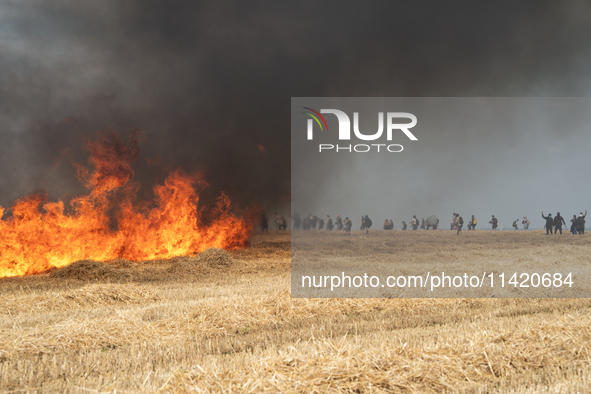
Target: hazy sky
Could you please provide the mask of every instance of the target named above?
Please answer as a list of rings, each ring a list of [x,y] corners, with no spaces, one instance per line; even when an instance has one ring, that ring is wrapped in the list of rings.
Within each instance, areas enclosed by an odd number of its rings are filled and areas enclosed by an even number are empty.
[[[479,221],[479,228],[490,228],[488,222],[494,213],[505,229],[509,229],[513,221],[527,215],[535,228],[545,224],[540,211],[555,215],[557,210],[567,219],[589,207],[591,197],[587,183],[591,145],[591,98],[397,98],[333,99],[303,98],[292,100],[292,210],[304,213],[351,216],[357,229],[361,215],[368,214],[380,229],[385,217],[392,219],[398,229],[402,220],[409,222],[414,213],[419,219],[434,214],[440,218],[442,227],[447,227],[454,211],[460,213],[466,221],[473,213]],[[352,137],[350,141],[338,141],[336,115],[324,114],[330,131],[315,128],[313,141],[307,141],[306,134],[307,115],[302,114],[302,106],[340,109],[347,113],[353,122],[353,112],[359,112],[360,129],[365,135],[377,132],[377,112],[410,112],[417,117],[417,125],[410,130],[418,140],[412,142],[399,130],[390,142],[385,137],[369,142]],[[391,143],[404,145],[404,151],[397,153],[380,152],[358,153],[328,151],[318,152],[320,143],[347,146],[351,144]]]
[[[67,147],[78,160],[84,161],[81,140],[101,130],[113,129],[125,132],[139,126],[146,136],[135,180],[160,181],[166,171],[180,166],[189,171],[205,168],[213,190],[223,189],[243,204],[256,202],[270,209],[279,205],[287,215],[290,189],[290,97],[507,96],[589,96],[591,84],[591,26],[588,22],[591,4],[585,1],[503,1],[489,2],[459,1],[394,1],[346,2],[342,1],[254,2],[139,1],[5,0],[0,7],[0,206],[10,206],[20,195],[44,188],[52,199],[83,192],[67,163],[56,169],[52,164]],[[564,149],[546,160],[543,170],[536,167],[534,183],[547,182],[547,200],[532,200],[532,210],[555,209],[572,200],[572,209],[580,210],[578,200],[589,194],[581,163]],[[455,162],[459,181],[472,177],[471,171],[485,172],[481,178],[501,186],[507,198],[533,193],[516,174],[526,174],[507,165],[522,153],[518,148],[499,153],[498,170],[465,163],[470,150],[467,144]],[[404,162],[423,169],[424,175],[415,175],[416,188],[432,188],[431,168],[438,170],[451,159],[445,155],[424,158],[412,157]],[[451,131],[441,144],[468,143],[472,137]],[[532,145],[532,158],[545,146],[543,136],[538,144],[516,138],[516,146]],[[454,203],[441,207],[442,215],[455,211]],[[147,165],[147,158],[157,158],[158,167]],[[263,144],[268,154],[262,155],[257,145]],[[563,177],[566,169],[577,175]],[[424,137],[420,146],[430,149]],[[575,137],[571,146],[580,148]],[[507,202],[495,209],[506,210]],[[559,177],[560,187],[553,186]]]

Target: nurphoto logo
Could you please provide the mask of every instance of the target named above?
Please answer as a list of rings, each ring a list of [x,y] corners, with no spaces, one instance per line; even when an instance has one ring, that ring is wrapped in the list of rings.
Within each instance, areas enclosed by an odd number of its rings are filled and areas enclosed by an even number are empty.
[[[328,130],[328,125],[325,118],[322,114],[332,114],[336,116],[338,123],[338,139],[341,141],[351,140],[351,124],[350,117],[343,111],[336,109],[320,109],[320,112],[308,107],[303,107],[306,111],[302,112],[310,117],[307,120],[307,140],[314,140],[314,123],[317,124],[321,131]],[[386,119],[386,141],[392,141],[394,131],[400,130],[412,141],[417,141],[416,137],[409,129],[413,128],[417,123],[417,117],[411,113],[401,112],[387,112],[385,117]],[[386,147],[381,151],[396,152],[402,152],[403,146],[399,144],[372,143],[374,144],[339,145],[327,144],[319,144],[319,152],[334,150],[336,152],[342,151],[364,153],[373,150],[380,152],[380,148]],[[356,138],[363,141],[375,141],[381,138],[384,132],[384,112],[378,112],[378,129],[375,133],[365,134],[360,131],[359,124],[359,112],[353,112],[353,132]],[[396,123],[400,119],[409,119],[410,123]]]

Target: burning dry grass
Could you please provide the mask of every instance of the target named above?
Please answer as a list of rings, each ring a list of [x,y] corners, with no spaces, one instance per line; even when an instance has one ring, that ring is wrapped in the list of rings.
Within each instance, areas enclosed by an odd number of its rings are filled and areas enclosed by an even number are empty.
[[[0,278],[41,273],[53,268],[60,268],[78,260],[89,259],[102,261],[122,258],[134,261],[153,259],[164,259],[196,253],[214,247],[232,250],[246,247],[253,229],[255,212],[247,207],[240,216],[236,215],[229,197],[222,192],[214,202],[206,205],[199,197],[208,184],[201,172],[189,174],[180,169],[170,172],[162,184],[153,186],[154,198],[150,201],[137,199],[136,186],[130,184],[134,176],[133,164],[139,159],[141,131],[135,128],[125,139],[114,131],[98,132],[96,140],[86,140],[85,147],[89,152],[90,168],[74,163],[76,175],[88,190],[88,194],[75,197],[66,205],[65,201],[51,202],[43,192],[20,197],[12,206],[10,219],[1,220],[6,208],[0,207],[0,237],[2,244],[0,251]],[[88,260],[84,269],[94,274],[92,261]],[[117,225],[111,229],[110,220],[117,217]],[[97,272],[96,275],[109,276],[109,272]]]
[[[52,275],[6,279],[0,282],[0,390],[50,392],[286,392],[517,392],[589,392],[591,301],[581,299],[290,299],[289,244],[287,236],[271,234],[255,237],[252,249],[228,252],[213,250],[198,256],[130,265],[110,262],[111,272],[132,271],[129,283],[108,283],[111,277],[90,281]],[[412,249],[431,244],[436,253],[461,255],[462,242],[440,231],[428,236],[423,232],[378,241],[384,243],[414,243]],[[527,240],[519,238],[513,243],[503,237],[503,250],[529,250],[532,256],[550,247],[585,250],[582,238],[547,239],[535,233]],[[487,260],[499,252],[494,241],[474,235],[470,249],[478,249]]]

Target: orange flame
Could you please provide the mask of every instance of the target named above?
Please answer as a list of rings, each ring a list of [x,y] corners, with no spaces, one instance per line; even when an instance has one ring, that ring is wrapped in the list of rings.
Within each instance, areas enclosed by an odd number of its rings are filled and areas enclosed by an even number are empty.
[[[97,141],[88,141],[86,145],[91,154],[89,161],[93,168],[92,172],[84,166],[75,165],[78,178],[89,188],[90,193],[73,199],[67,210],[63,201],[49,202],[46,195],[38,193],[26,196],[16,201],[11,209],[12,217],[1,221],[5,209],[0,206],[0,277],[24,275],[39,273],[53,267],[63,267],[77,260],[88,259],[104,261],[120,258],[136,261],[173,257],[198,253],[210,247],[223,248],[228,250],[246,247],[253,229],[254,212],[248,213],[242,218],[233,213],[230,199],[223,193],[219,196],[215,207],[205,216],[204,208],[199,205],[199,195],[195,188],[206,188],[207,184],[200,173],[191,175],[179,170],[170,173],[163,184],[154,187],[154,201],[149,204],[145,202],[136,202],[135,196],[138,186],[131,183],[134,173],[132,164],[139,156],[140,132],[134,129],[128,141],[121,140],[114,132],[99,133]],[[117,229],[112,229],[112,211],[116,213]]]

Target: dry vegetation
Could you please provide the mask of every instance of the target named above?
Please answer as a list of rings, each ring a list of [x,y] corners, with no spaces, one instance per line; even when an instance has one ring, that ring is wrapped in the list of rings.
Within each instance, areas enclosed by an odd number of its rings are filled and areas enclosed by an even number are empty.
[[[329,232],[299,231],[292,236],[292,296],[356,297],[389,297],[477,297],[481,298],[548,297],[558,298],[591,296],[591,258],[588,238],[569,234],[546,236],[544,231],[521,232],[464,231],[460,237],[451,231],[400,231],[396,232],[376,231],[369,237],[359,232],[350,238]],[[440,277],[442,272],[451,277],[466,274],[480,278],[485,274],[493,273],[497,284],[492,288],[487,277],[485,286],[473,288],[458,287],[434,288],[432,293],[430,287],[350,287],[331,290],[330,286],[303,290],[301,280],[303,275],[319,277],[327,275],[377,276],[383,285],[389,277],[420,275],[425,278],[427,273]],[[565,278],[569,272],[576,278],[575,286],[545,287],[538,283],[536,287],[530,285],[531,281],[526,281],[527,287],[508,286],[508,282],[514,273],[562,274]],[[501,288],[499,276],[503,272],[507,286]]]
[[[457,392],[566,393],[591,391],[591,299],[311,299],[290,297],[290,251],[289,234],[258,235],[249,249],[227,252],[212,249],[197,256],[139,263],[118,260],[105,264],[86,260],[43,275],[0,280],[0,391],[9,392],[299,392]],[[478,262],[496,258],[555,259],[555,254],[589,264],[589,244],[585,237],[545,237],[542,233],[476,232],[459,239],[451,232],[394,232],[375,232],[374,251],[398,248],[421,251],[412,254],[416,263],[434,254]],[[366,242],[363,234],[355,233],[348,242]],[[337,244],[342,234],[331,234]]]

